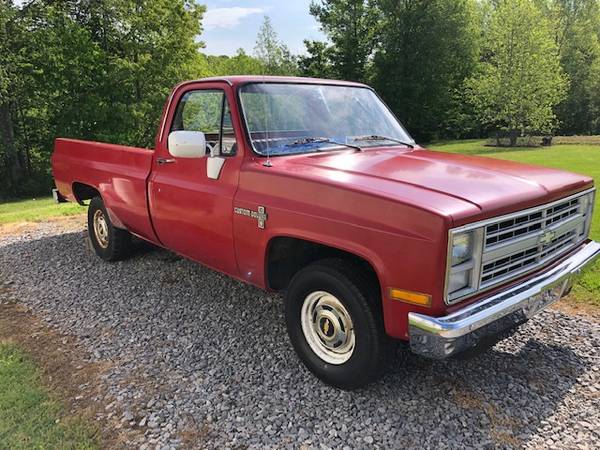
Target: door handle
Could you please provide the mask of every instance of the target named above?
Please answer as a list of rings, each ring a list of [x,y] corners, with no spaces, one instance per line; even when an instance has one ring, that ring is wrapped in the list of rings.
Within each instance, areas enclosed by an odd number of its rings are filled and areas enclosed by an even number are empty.
[[[175,163],[176,160],[172,158],[169,159],[165,158],[157,158],[157,164],[161,165],[166,164]]]

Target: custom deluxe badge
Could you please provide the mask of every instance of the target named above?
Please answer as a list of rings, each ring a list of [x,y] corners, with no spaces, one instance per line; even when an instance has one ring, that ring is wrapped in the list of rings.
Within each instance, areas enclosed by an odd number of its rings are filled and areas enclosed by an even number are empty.
[[[263,229],[265,228],[265,223],[268,217],[266,212],[266,208],[263,206],[258,206],[256,211],[244,208],[234,207],[234,213],[237,214],[257,219],[258,228]]]

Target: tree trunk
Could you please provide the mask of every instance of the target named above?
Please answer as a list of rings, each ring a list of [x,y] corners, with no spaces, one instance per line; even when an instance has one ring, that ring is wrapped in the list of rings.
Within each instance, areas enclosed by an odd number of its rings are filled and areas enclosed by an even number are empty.
[[[9,103],[0,104],[0,137],[4,151],[4,156],[9,182],[8,190],[12,195],[16,194],[16,188],[18,183],[23,175],[23,167],[15,146],[14,131],[11,112]]]

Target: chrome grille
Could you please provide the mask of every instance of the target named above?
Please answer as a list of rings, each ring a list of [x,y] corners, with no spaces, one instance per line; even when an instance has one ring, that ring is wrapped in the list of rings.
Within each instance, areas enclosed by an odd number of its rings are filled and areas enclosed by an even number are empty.
[[[444,292],[445,304],[454,304],[468,297],[525,275],[557,260],[582,243],[588,237],[593,211],[595,188],[591,188],[584,191],[544,205],[450,229],[448,236],[448,260]]]
[[[581,196],[547,206],[542,206],[486,226],[479,287],[483,288],[506,280],[533,269],[558,257],[575,246],[585,238],[585,211],[582,211]]]
[[[577,198],[552,207],[513,218],[495,224],[487,225],[486,230],[485,248],[525,235],[533,233],[556,223],[577,215],[582,215],[580,208],[580,199]]]
[[[542,246],[541,251],[539,245],[535,245],[517,253],[496,259],[489,263],[483,265],[481,277],[481,284],[485,286],[487,284],[512,275],[516,272],[526,270],[544,263],[562,251],[570,247],[569,244],[577,242],[577,233],[572,230],[552,240],[550,244]]]

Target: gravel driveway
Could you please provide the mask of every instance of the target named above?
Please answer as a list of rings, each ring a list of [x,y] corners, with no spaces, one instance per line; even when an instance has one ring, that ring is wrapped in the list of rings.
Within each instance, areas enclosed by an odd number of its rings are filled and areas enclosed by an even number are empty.
[[[19,299],[61,332],[78,337],[93,359],[113,361],[114,365],[107,376],[106,412],[119,411],[122,424],[144,430],[143,447],[186,446],[192,442],[202,448],[301,448],[487,448],[510,447],[547,448],[600,448],[600,325],[597,321],[550,311],[541,314],[508,340],[475,359],[435,363],[406,353],[401,347],[388,375],[376,384],[355,392],[344,392],[326,386],[313,377],[296,358],[285,331],[281,298],[245,285],[172,254],[140,243],[136,255],[127,261],[109,264],[101,261],[88,249],[83,223],[68,231],[50,223],[24,235],[0,237],[0,280],[10,284]]]

